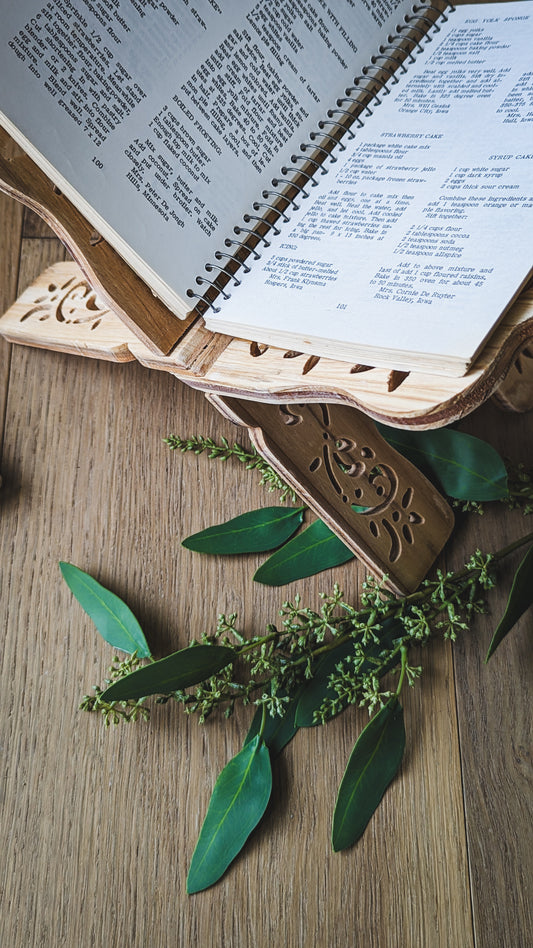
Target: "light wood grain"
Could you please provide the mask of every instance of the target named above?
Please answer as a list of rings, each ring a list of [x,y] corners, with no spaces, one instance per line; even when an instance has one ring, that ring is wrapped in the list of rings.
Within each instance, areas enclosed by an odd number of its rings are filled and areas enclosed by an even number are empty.
[[[505,602],[500,594],[488,615],[477,622],[477,636],[464,636],[454,649],[454,668],[463,776],[464,798],[475,931],[478,945],[488,948],[497,945],[528,948],[533,930],[533,734],[530,707],[530,697],[533,668],[531,644],[531,612],[526,613],[486,666],[483,662],[495,625],[503,613]],[[532,414],[507,416],[489,406],[467,422],[465,429],[491,441],[503,455],[521,459],[531,471],[533,463]],[[515,514],[501,517],[489,512],[456,537],[454,548],[455,557],[476,546],[487,551],[512,541],[531,529],[531,517],[523,520]],[[518,565],[524,554],[517,552],[503,573],[509,584],[509,575]]]
[[[273,501],[242,468],[169,453],[160,439],[168,433],[240,437],[242,433],[218,416],[204,398],[171,376],[133,365],[113,365],[17,347],[0,342],[0,411],[6,406],[0,473],[0,569],[2,805],[0,811],[3,857],[0,867],[0,943],[11,948],[147,948],[226,946],[230,948],[305,948],[329,944],[338,948],[528,948],[531,941],[532,869],[531,656],[528,615],[486,667],[481,661],[506,598],[505,584],[494,593],[492,609],[455,647],[436,641],[421,653],[423,680],[405,699],[408,749],[404,765],[358,847],[334,857],[328,841],[335,789],[364,714],[348,714],[324,728],[301,732],[278,763],[269,815],[219,886],[190,899],[185,894],[186,869],[217,772],[240,744],[250,714],[240,711],[228,724],[212,719],[203,729],[171,707],[156,709],[151,722],[105,732],[99,721],[75,711],[79,697],[102,679],[110,654],[59,577],[58,559],[70,559],[124,596],[137,614],[157,654],[166,653],[212,625],[217,612],[236,610],[249,634],[276,617],[278,603],[296,588],[268,591],[250,582],[260,556],[228,561],[199,557],[180,548],[179,538],[239,512]],[[48,236],[20,242],[21,213],[18,205],[0,196],[0,293],[6,306],[61,250]],[[446,552],[446,566],[457,566],[474,546],[489,550],[531,528],[519,515],[497,509],[459,523]],[[533,464],[533,417],[503,416],[486,406],[461,426],[490,440],[499,450]],[[310,605],[337,579],[354,601],[362,572],[352,564],[298,585]]]
[[[0,335],[13,342],[119,361],[135,358],[147,368],[168,372],[205,392],[278,403],[327,401],[350,405],[385,423],[422,430],[449,424],[466,416],[494,394],[502,406],[510,410],[527,410],[533,399],[528,373],[532,361],[528,344],[533,332],[533,289],[525,290],[511,308],[472,368],[463,378],[456,378],[351,365],[334,360],[308,356],[210,332],[198,322],[191,326],[169,356],[153,353],[103,301],[97,304],[105,309],[95,324],[87,324],[86,298],[94,299],[95,293],[78,266],[71,260],[45,269],[10,309],[0,319]],[[87,290],[68,297],[69,319],[46,318],[35,303],[39,302],[49,314],[57,305],[57,287],[67,287],[69,282]]]
[[[219,886],[190,899],[185,894],[186,869],[217,772],[240,745],[250,713],[241,711],[228,724],[212,719],[203,729],[173,708],[156,708],[151,722],[105,732],[99,721],[75,711],[79,697],[103,678],[110,655],[60,579],[57,563],[63,557],[90,571],[128,600],[159,655],[186,643],[190,635],[212,627],[217,612],[237,610],[248,633],[275,619],[279,602],[296,588],[268,591],[250,582],[260,556],[228,561],[199,557],[179,547],[179,537],[271,500],[242,468],[169,453],[161,440],[168,432],[242,435],[213,411],[202,396],[171,377],[134,364],[122,366],[14,347],[2,463],[0,608],[4,633],[0,716],[4,754],[2,943],[12,946],[150,946],[226,944],[234,947],[370,944],[373,948],[526,945],[532,843],[523,810],[532,788],[527,758],[527,674],[523,639],[510,638],[496,668],[478,665],[489,636],[488,619],[455,650],[455,675],[451,647],[436,643],[419,656],[425,670],[421,684],[405,697],[408,749],[404,766],[358,847],[334,857],[328,840],[335,790],[364,714],[348,714],[324,728],[301,732],[279,761],[269,816]],[[460,561],[461,546],[489,546],[524,527],[520,516],[499,514],[460,528],[448,559]],[[516,456],[531,433],[531,417],[507,419],[491,412],[487,429]],[[312,606],[336,578],[354,600],[361,572],[351,565],[297,585]],[[22,274],[29,282],[50,260],[51,241],[24,241]],[[483,411],[471,423],[473,431],[484,422]],[[503,763],[492,769],[496,749]],[[520,679],[508,688],[520,663]],[[493,695],[499,714],[489,714]],[[499,912],[498,939],[492,937]],[[508,728],[513,743],[503,743]]]
[[[452,510],[432,484],[386,442],[367,415],[343,404],[280,405],[208,394],[214,406],[232,422],[244,428],[256,448],[282,478],[380,580],[384,575],[387,589],[400,594],[414,591],[428,572],[452,531],[454,520]],[[98,298],[77,267],[69,261],[47,267],[0,319],[0,333],[9,342],[119,362],[132,361],[136,337]]]

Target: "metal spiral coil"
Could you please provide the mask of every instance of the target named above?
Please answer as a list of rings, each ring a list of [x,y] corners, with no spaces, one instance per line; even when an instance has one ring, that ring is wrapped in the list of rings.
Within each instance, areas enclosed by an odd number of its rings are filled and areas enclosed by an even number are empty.
[[[349,98],[338,99],[336,104],[339,108],[333,110],[329,110],[328,114],[332,119],[334,115],[340,115],[348,117],[353,123],[357,123],[357,127],[360,128],[364,127],[364,123],[357,114],[354,114],[352,110],[342,109],[340,106],[346,103],[353,104],[353,100]],[[346,127],[347,132],[351,131],[351,128]],[[336,123],[340,125],[342,123]]]
[[[328,169],[324,165],[323,163],[312,158],[304,154],[298,155],[291,155],[291,162],[302,161],[307,163],[312,164],[317,172],[320,171],[321,175],[324,175],[328,173]],[[299,175],[305,173],[299,170],[298,170]],[[330,114],[328,111],[328,115]]]
[[[261,223],[265,223],[264,218],[257,215],[251,215],[247,213],[243,214],[243,219],[247,224],[251,221],[256,221]],[[274,236],[278,236],[282,231],[274,224],[270,224],[270,229]]]
[[[331,125],[336,127],[337,129],[342,128],[350,141],[356,137],[349,127],[345,126],[338,122],[332,120],[330,121],[320,121],[318,124],[320,129],[327,125]],[[347,110],[344,114],[348,115],[350,114]],[[331,115],[328,111],[328,117]]]
[[[204,304],[208,307],[215,313],[219,313],[222,307],[216,306],[214,302],[209,300],[204,294],[195,293],[191,288],[186,291],[186,296],[191,300],[195,299]],[[219,287],[216,287],[218,292]]]
[[[307,183],[310,182],[312,187],[316,187],[319,183],[313,176],[314,172],[311,174],[305,170],[293,167],[282,166],[281,171],[282,175],[286,175],[292,172],[300,176],[305,177]]]
[[[238,237],[242,233],[257,236],[263,243],[265,247],[269,247],[270,243],[263,234],[262,236],[258,231],[248,228],[244,228],[238,225],[234,227],[234,232]]]
[[[215,259],[221,260],[225,258],[232,262],[235,262],[235,258],[233,254],[225,253],[220,251],[216,251],[214,255]],[[251,268],[244,261],[239,264],[245,274],[250,272]],[[229,273],[225,268],[221,268],[224,273]],[[206,264],[206,270],[209,265],[210,264]]]
[[[440,27],[436,21],[434,21],[427,17],[421,16],[417,16],[418,22],[423,22],[428,24],[428,29],[431,28],[433,33],[437,33],[440,32]],[[406,23],[408,24],[410,23],[410,19],[406,19]]]
[[[426,44],[432,41],[432,37],[427,30],[420,27],[415,24],[413,25],[410,21],[406,20],[406,22],[397,26],[396,29],[397,34],[400,35],[405,31],[412,33],[418,33],[423,40],[425,38]],[[416,47],[421,54],[424,49],[420,41],[414,40],[416,44]],[[410,35],[409,39],[414,39]]]
[[[381,45],[379,48],[379,53],[383,55],[389,50],[397,53],[399,51],[404,56],[403,60],[398,60],[394,57],[386,57],[389,61],[398,63],[398,69],[404,73],[408,72],[405,64],[411,65],[415,63],[415,59],[412,54],[412,50],[408,51],[405,47],[401,48],[394,44],[390,44],[388,45]],[[414,46],[417,42],[413,40]],[[396,36],[396,41],[399,39]],[[393,41],[395,38],[392,37]]]
[[[220,273],[224,273],[226,275],[230,275],[224,267],[220,267],[210,263],[206,263],[204,268],[208,273],[214,270],[218,270]],[[231,274],[231,278],[233,281],[233,285],[236,287],[240,285],[242,281],[236,278],[235,275]],[[247,268],[249,273],[250,268]],[[231,255],[227,255],[228,257]]]
[[[357,103],[357,96],[367,95],[372,99],[375,99],[377,105],[379,105],[380,101],[377,96],[372,94],[371,90],[365,87],[359,87],[358,84],[361,81],[368,81],[368,77],[361,76],[353,78],[353,86],[348,86],[345,90],[345,94],[348,98],[341,101],[348,101],[352,106],[359,104],[364,111],[360,113],[369,118],[372,114],[372,110],[368,103]]]
[[[226,292],[225,290],[212,281],[207,280],[206,278],[201,276],[197,276],[195,280],[196,284],[200,286],[206,284],[212,287],[220,293],[226,300],[230,298],[231,294]]]
[[[385,88],[385,82],[364,74],[353,79],[353,85],[346,88],[345,93],[349,97],[354,99],[359,95],[366,95],[370,96],[372,102],[377,106],[381,104],[381,100],[378,96],[376,92],[369,87],[358,85],[362,82],[381,82]],[[365,115],[369,116],[373,114],[369,104],[364,104]],[[390,91],[386,88],[386,95]]]
[[[235,236],[245,235],[243,240],[226,238],[223,243],[229,252],[215,251],[214,258],[224,263],[220,267],[207,262],[204,269],[209,273],[215,270],[219,273],[214,282],[202,276],[196,277],[196,285],[207,285],[224,299],[229,299],[231,295],[223,288],[231,279],[235,288],[241,284],[230,266],[249,274],[251,267],[246,261],[249,255],[253,261],[262,259],[256,245],[261,242],[265,248],[271,246],[267,236],[271,232],[275,237],[282,233],[278,225],[290,222],[289,211],[301,207],[294,198],[307,198],[309,194],[305,187],[318,185],[315,175],[328,174],[329,166],[337,161],[336,150],[343,151],[347,148],[341,139],[345,134],[350,141],[357,136],[351,127],[362,128],[375,109],[390,92],[389,84],[398,84],[398,74],[405,74],[418,53],[424,53],[423,39],[426,45],[432,41],[432,35],[440,31],[439,23],[445,23],[456,8],[450,3],[433,18],[437,8],[430,3],[421,3],[413,5],[395,31],[371,58],[370,62],[345,90],[345,96],[336,100],[336,108],[327,110],[327,119],[317,123],[317,129],[310,132],[308,141],[299,145],[299,153],[291,155],[291,165],[302,162],[302,168],[282,165],[280,172],[283,177],[273,177],[271,183],[274,190],[265,189],[261,193],[262,201],[255,201],[251,208],[257,212],[264,210],[264,215],[245,213],[242,218],[245,223],[257,222],[257,227],[234,226]],[[221,308],[207,296],[188,288],[186,297],[200,301],[217,314]]]
[[[254,210],[259,210],[263,207],[269,211],[274,212],[282,219],[284,223],[288,223],[290,219],[285,212],[275,205],[273,204],[255,202],[252,206]]]
[[[274,197],[278,199],[282,196],[282,192],[275,190],[264,190],[261,195],[263,198]],[[300,205],[296,204],[295,200],[287,196],[286,199],[291,205],[294,210],[298,210]]]
[[[250,250],[249,251],[255,260],[259,260],[261,257],[259,253],[254,248],[249,246],[246,241],[239,241],[229,238],[224,239],[224,244],[227,248],[234,246],[238,248]],[[235,254],[232,258],[234,259]]]
[[[397,65],[395,69],[391,69],[382,65],[379,66],[380,70],[389,73],[390,80],[393,84],[397,84],[399,80],[396,72],[401,72],[405,74],[407,70],[406,69],[404,63],[390,56],[382,54],[383,55],[377,55],[372,57],[372,64],[377,66],[380,60],[384,60],[387,62],[393,62]]]
[[[320,132],[312,131],[309,136],[311,142],[314,143],[316,139],[325,139],[332,142],[334,147],[338,147],[340,151],[345,151],[346,147],[341,141],[331,134],[327,133],[320,129]]]
[[[399,80],[396,74],[396,70],[390,68],[382,64],[378,64],[378,60],[382,59],[388,62],[395,62],[398,69],[404,65],[399,61],[384,55],[380,55],[371,57],[371,66],[366,68],[374,67],[380,71],[387,74],[387,82],[391,82],[393,84],[397,84]],[[406,71],[404,66],[401,72],[405,73]]]
[[[281,185],[287,185],[293,187],[301,194],[303,198],[309,198],[309,193],[305,191],[304,187],[295,183],[291,179],[276,178],[272,178],[272,184],[274,188],[277,188]]]
[[[427,4],[422,3],[418,4],[414,4],[411,11],[417,16],[422,12],[435,12],[435,7],[431,3]],[[448,3],[448,9],[440,11],[438,20],[432,21],[434,26],[437,22],[445,23],[449,20],[445,12],[451,13],[455,12],[455,8],[452,3]]]
[[[331,163],[335,163],[337,160],[336,156],[332,154],[330,150],[319,145],[316,145],[312,139],[310,143],[302,143],[300,147],[301,151],[305,154],[306,150],[310,147],[314,151],[324,154],[325,158],[329,158]],[[310,136],[313,135],[317,135],[313,131]]]
[[[371,64],[362,68],[363,76],[370,79],[374,82],[379,84],[384,95],[390,94],[390,89],[387,87],[392,75],[393,79],[395,74],[390,70],[386,70],[381,65],[381,67],[376,64]],[[370,76],[368,72],[372,69],[376,69],[379,72],[385,71],[389,74],[385,80],[380,76]],[[398,82],[397,77],[395,82]]]
[[[433,32],[436,33],[440,32],[440,26],[438,25],[438,21],[431,17],[423,16],[427,12],[429,13],[434,12],[434,8],[427,4],[422,4],[418,5],[414,4],[412,8],[411,15],[406,14],[404,18],[405,23],[409,24],[414,20],[428,24],[428,29],[433,28]]]

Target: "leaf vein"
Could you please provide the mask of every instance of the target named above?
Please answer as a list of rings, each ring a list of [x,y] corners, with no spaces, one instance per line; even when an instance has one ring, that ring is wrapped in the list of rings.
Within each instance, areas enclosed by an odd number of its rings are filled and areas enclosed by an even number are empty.
[[[197,870],[201,867],[212,847],[224,823],[235,804],[235,802],[242,790],[244,784],[252,765],[252,763],[255,757],[255,749],[252,755],[242,777],[241,781],[234,794],[229,806],[228,806],[222,820],[217,825],[216,832],[213,834],[210,842],[206,848],[203,855],[196,868]]]

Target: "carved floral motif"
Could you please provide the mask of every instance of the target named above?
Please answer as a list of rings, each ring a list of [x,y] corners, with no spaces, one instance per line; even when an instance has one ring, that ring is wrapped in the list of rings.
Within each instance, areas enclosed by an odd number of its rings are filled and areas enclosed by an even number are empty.
[[[99,326],[104,316],[111,312],[98,299],[95,293],[86,281],[71,277],[61,284],[49,283],[46,294],[38,297],[33,301],[33,305],[21,316],[20,323],[32,319],[42,322],[51,319],[63,324],[76,326],[87,325],[89,329],[94,330]]]
[[[394,564],[399,558],[405,545],[413,546],[415,540],[414,527],[424,524],[425,518],[413,508],[414,488],[401,483],[396,471],[391,465],[380,458],[376,451],[376,439],[373,446],[337,431],[327,405],[322,403],[319,407],[322,421],[322,443],[308,466],[309,475],[313,475],[320,471],[325,474],[332,489],[344,504],[352,508],[361,528],[364,522],[374,540],[387,537],[388,543],[388,561]],[[298,412],[298,406],[281,405],[279,409],[281,419],[285,426],[296,426],[303,423],[303,415]]]

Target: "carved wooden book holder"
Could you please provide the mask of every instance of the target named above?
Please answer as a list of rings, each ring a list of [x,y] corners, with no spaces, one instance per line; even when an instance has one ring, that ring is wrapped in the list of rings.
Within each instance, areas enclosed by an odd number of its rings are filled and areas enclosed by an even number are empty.
[[[527,346],[533,335],[533,292],[526,291],[510,310],[470,372],[460,379],[398,372],[310,357],[206,331],[201,319],[176,320],[99,236],[26,155],[12,159],[0,157],[0,188],[38,212],[65,243],[77,262],[59,263],[45,271],[0,320],[0,333],[7,341],[121,362],[137,360],[146,366],[169,372],[204,393],[227,418],[246,427],[257,449],[310,506],[373,572],[387,575],[389,589],[402,593],[415,589],[439,553],[453,528],[452,510],[427,480],[381,438],[370,419],[420,429],[442,426],[462,418],[493,394],[504,408],[523,411],[533,406],[533,360]],[[0,131],[0,156],[9,139]]]

